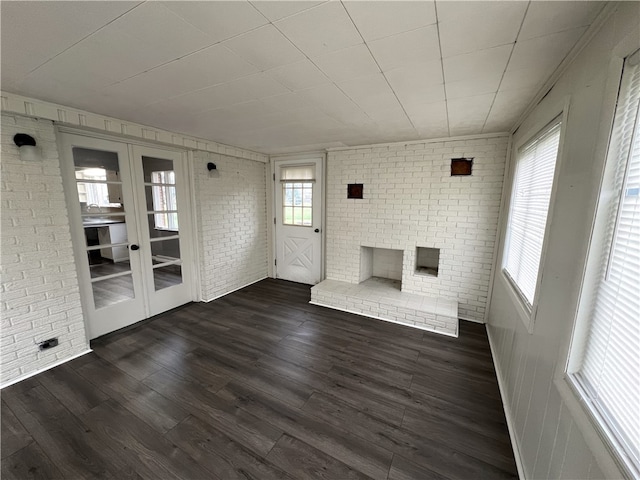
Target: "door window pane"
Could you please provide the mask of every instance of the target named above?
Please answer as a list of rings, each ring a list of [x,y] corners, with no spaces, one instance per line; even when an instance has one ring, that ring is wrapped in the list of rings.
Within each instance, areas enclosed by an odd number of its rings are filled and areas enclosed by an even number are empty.
[[[182,273],[180,264],[174,264],[155,268],[153,269],[154,277],[154,286],[156,291],[172,286],[182,284]]]
[[[313,183],[309,182],[302,183],[296,182],[297,183],[282,182],[283,193],[283,217],[282,221],[284,225],[311,226],[313,221],[312,214],[313,188]]]
[[[132,275],[127,274],[108,279],[95,281],[92,284],[94,302],[96,309],[103,308],[110,305],[135,298]]]

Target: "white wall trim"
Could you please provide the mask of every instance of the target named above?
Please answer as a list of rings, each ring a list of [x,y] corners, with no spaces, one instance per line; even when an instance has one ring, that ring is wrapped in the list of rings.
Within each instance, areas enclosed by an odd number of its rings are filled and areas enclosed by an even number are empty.
[[[203,302],[208,303],[215,300],[223,297],[230,294],[247,287],[251,285],[266,279],[270,277],[266,276],[265,276],[250,282],[234,289],[214,297],[210,299],[204,300],[203,301]]]
[[[9,381],[4,384],[0,385],[0,390],[22,381],[46,371],[75,359],[92,352],[92,349],[89,349],[69,357],[58,361],[45,367],[13,379]]]
[[[481,134],[446,137],[440,137],[428,139],[395,142],[374,144],[360,145],[341,147],[334,147],[326,149],[327,152],[331,152],[367,148],[373,148],[399,146],[434,143],[446,141],[448,142],[490,138],[506,137],[511,134],[508,132],[498,132],[496,133]],[[276,155],[272,155],[272,157],[276,157]]]
[[[214,141],[176,133],[144,125],[65,106],[14,94],[0,90],[1,111],[50,120],[57,124],[73,126],[98,132],[106,132],[145,140],[147,143],[151,142],[216,153],[239,158],[267,163],[270,159],[267,155],[236,147],[225,145]]]
[[[525,472],[518,441],[515,430],[514,420],[512,416],[511,411],[506,400],[506,387],[504,384],[503,378],[499,364],[497,361],[497,353],[494,348],[494,344],[490,329],[486,328],[492,359],[497,379],[502,402],[510,438],[519,478],[521,480],[525,480],[526,478]]]

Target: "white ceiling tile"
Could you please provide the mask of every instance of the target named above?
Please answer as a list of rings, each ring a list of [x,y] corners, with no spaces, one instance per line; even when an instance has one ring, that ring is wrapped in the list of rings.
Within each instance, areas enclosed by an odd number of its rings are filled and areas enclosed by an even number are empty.
[[[454,82],[447,82],[446,87],[446,99],[455,99],[467,97],[477,96],[490,93],[496,93],[500,84],[502,74],[494,75],[480,76],[465,80]]]
[[[129,99],[150,103],[226,82],[257,72],[257,68],[251,65],[220,44],[218,44],[182,58],[105,88],[104,93],[121,96]],[[189,71],[189,75],[184,74]]]
[[[308,60],[303,61],[269,70],[266,73],[283,85],[292,90],[300,90],[313,87],[324,84],[329,82],[329,79],[312,63]]]
[[[381,72],[371,55],[366,45],[361,44],[355,46],[333,52],[313,59],[314,63],[329,77],[335,82],[339,82]]]
[[[409,107],[413,104],[424,104],[442,101],[445,99],[443,82],[442,67],[440,59],[435,61],[419,63],[414,65],[401,67],[392,70],[385,73],[386,78],[394,91],[405,108]]]
[[[506,44],[514,43],[525,13],[528,2],[521,1],[503,2],[484,1],[470,2],[441,1],[437,3],[440,37],[443,57],[447,57],[462,54]]]
[[[490,112],[487,118],[483,132],[508,131],[513,127],[523,111],[531,102],[536,92],[536,88],[522,88],[524,89],[505,91],[499,91],[496,96]]]
[[[358,105],[366,112],[372,111],[392,109],[398,107],[399,103],[393,91],[382,74],[376,74],[356,79],[339,83],[338,87],[342,90]]]
[[[503,75],[512,50],[512,45],[504,45],[497,47],[478,51],[471,53],[445,58],[443,58],[443,63],[445,82],[454,82],[472,79],[476,77],[486,76]]]
[[[267,19],[250,4],[245,1],[175,1],[161,3],[199,30],[206,33],[211,43],[217,42],[248,31],[268,23]],[[183,32],[177,31],[175,35],[179,35]],[[160,32],[166,34],[169,32]]]
[[[421,132],[432,131],[439,131],[438,135],[441,135],[443,131],[447,131],[448,129],[447,111],[446,102],[440,100],[440,102],[418,105],[414,106],[413,111],[409,112],[409,117],[417,130]]]
[[[449,126],[452,136],[455,129],[479,126],[477,131],[480,131],[488,115],[496,94],[487,94],[478,96],[447,100],[447,105]]]
[[[343,3],[365,41],[371,41],[436,23],[435,9],[433,1],[400,2],[388,1],[373,2],[355,1],[347,1]]]
[[[606,2],[594,1],[585,2],[571,1],[532,1],[530,4],[517,41],[519,41],[581,27],[588,26],[594,19]]]
[[[1,26],[0,31],[2,47],[2,69],[3,83],[7,76],[16,79],[21,78],[34,69],[137,5],[140,2],[0,2]],[[9,54],[12,52],[19,52],[19,54]]]
[[[297,92],[303,97],[308,100],[322,110],[326,114],[347,124],[371,124],[372,120],[348,97],[333,83],[318,86]]]
[[[240,78],[233,82],[206,88],[201,90],[158,102],[151,106],[158,110],[172,111],[179,113],[190,113],[195,114],[203,111],[226,107],[235,104],[280,94],[286,93],[287,89],[274,80],[261,73]]]
[[[508,70],[515,70],[525,68],[537,68],[543,71],[547,71],[551,68],[555,69],[559,64],[563,60],[585,31],[586,27],[578,28],[558,33],[517,42],[508,65]]]
[[[408,65],[413,65],[417,62],[423,62],[433,60],[440,58],[440,54],[437,30],[437,26],[434,25],[395,35],[368,43],[373,54],[377,62],[384,72],[400,67]]]
[[[266,17],[273,22],[311,8],[324,2],[322,1],[313,1],[305,0],[301,1],[289,0],[285,1],[281,0],[253,0],[251,3]]]
[[[522,88],[540,88],[543,82],[549,77],[553,70],[552,68],[543,69],[535,66],[530,67],[515,69],[508,67],[505,73],[500,86],[500,90],[516,90]]]
[[[252,64],[264,70],[296,62],[305,58],[305,57],[297,48],[272,25],[266,25],[255,30],[223,42],[224,47],[225,46]]]
[[[310,57],[316,57],[337,50],[362,43],[362,39],[340,2],[329,2],[286,18],[275,23],[276,27],[282,31],[294,44]]]
[[[296,110],[308,109],[308,108],[312,107],[312,103],[306,98],[298,93],[293,92],[264,98],[260,100],[263,104],[276,110],[290,112]]]
[[[201,48],[213,44],[211,38],[162,3],[162,2],[145,2],[144,4],[132,10],[103,29],[115,34],[124,33],[134,38],[138,44],[129,45],[130,49],[143,48],[147,50],[153,49],[162,53],[157,55],[168,60],[172,60]]]

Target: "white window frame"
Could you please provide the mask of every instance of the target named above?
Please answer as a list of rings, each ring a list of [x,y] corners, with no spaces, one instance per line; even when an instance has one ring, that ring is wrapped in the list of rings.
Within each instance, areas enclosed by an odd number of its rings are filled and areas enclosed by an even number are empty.
[[[540,288],[548,243],[549,228],[553,220],[554,207],[557,190],[557,180],[562,167],[564,139],[567,126],[570,98],[566,96],[563,107],[553,115],[537,122],[519,136],[519,139],[515,141],[512,148],[509,183],[502,241],[502,248],[500,254],[500,277],[517,308],[519,315],[529,334],[533,334],[540,293]],[[505,270],[506,258],[509,239],[509,229],[514,189],[515,176],[519,150],[553,125],[561,122],[558,152],[557,154],[551,193],[544,233],[538,273],[533,301],[530,306],[518,287]]]
[[[160,207],[165,207],[169,204],[161,201],[161,197],[168,197],[172,187],[174,190],[174,197],[175,195],[175,183],[172,184],[158,181],[162,179],[154,179],[155,176],[166,176],[174,171],[154,171],[152,174],[152,201],[154,211],[161,211],[166,210],[166,212],[160,213],[154,213],[154,228],[158,230],[175,232],[179,231],[179,227],[177,219],[177,210],[169,210],[165,208],[157,208]],[[166,218],[167,222],[166,227],[158,224],[163,222],[163,218]],[[173,199],[177,202],[177,198]],[[166,205],[158,205],[164,203]]]
[[[603,165],[602,179],[597,192],[598,197],[581,285],[576,315],[570,337],[562,352],[565,362],[559,362],[554,383],[580,431],[591,448],[600,466],[607,477],[615,477],[640,478],[640,474],[623,452],[623,447],[610,431],[597,409],[588,400],[579,381],[571,374],[578,371],[585,344],[584,340],[590,328],[593,296],[596,292],[595,286],[600,276],[601,254],[605,246],[607,229],[609,225],[609,215],[612,201],[619,201],[623,192],[614,192],[612,188],[618,159],[613,157],[618,153],[612,137],[614,119],[623,71],[624,57],[612,59],[607,87],[607,99],[610,100],[611,109],[608,123],[603,126],[606,130],[603,135],[607,135],[603,155],[606,159]],[[605,119],[609,112],[604,112]]]

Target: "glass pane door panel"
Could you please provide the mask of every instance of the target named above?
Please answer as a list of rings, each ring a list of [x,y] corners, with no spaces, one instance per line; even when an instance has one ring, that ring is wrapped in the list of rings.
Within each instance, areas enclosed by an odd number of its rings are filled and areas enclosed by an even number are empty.
[[[135,298],[132,274],[126,274],[118,276],[95,281],[92,282],[93,296],[96,310],[102,308],[124,301],[130,300]]]
[[[143,155],[142,160],[144,183],[152,183],[175,184],[175,177],[173,161],[174,160],[157,158]]]
[[[178,220],[177,212],[173,212],[169,213],[156,213],[148,214],[149,235],[151,239],[169,237],[173,237],[179,234],[179,229],[177,228]]]
[[[151,243],[151,251],[153,264],[163,263],[180,259],[180,247],[179,238],[172,238],[172,239],[153,241]]]
[[[155,268],[153,269],[154,277],[154,285],[156,291],[172,286],[177,285],[182,283],[182,269],[180,264],[174,264]]]

